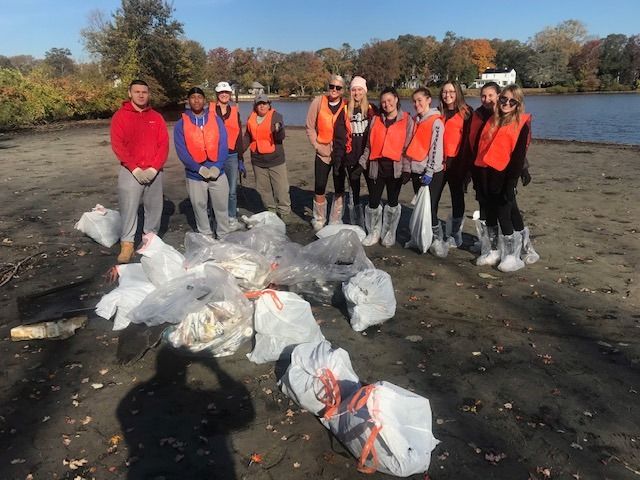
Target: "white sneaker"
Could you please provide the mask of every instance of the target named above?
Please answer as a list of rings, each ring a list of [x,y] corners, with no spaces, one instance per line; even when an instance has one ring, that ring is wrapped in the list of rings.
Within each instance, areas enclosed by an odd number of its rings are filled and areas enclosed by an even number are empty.
[[[236,231],[242,228],[236,217],[230,217],[228,223],[230,232]]]

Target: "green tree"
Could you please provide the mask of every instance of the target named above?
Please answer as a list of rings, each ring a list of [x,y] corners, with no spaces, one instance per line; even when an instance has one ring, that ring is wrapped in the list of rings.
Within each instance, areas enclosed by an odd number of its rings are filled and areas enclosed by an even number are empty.
[[[82,31],[87,50],[99,58],[105,72],[115,78],[119,78],[126,84],[131,74],[142,77],[158,86],[162,90],[154,92],[154,97],[163,92],[169,100],[176,100],[182,95],[185,81],[184,54],[180,37],[183,32],[182,24],[172,18],[174,8],[165,0],[122,0],[121,7],[114,12],[108,21],[100,12],[93,13],[88,27]],[[136,67],[138,72],[132,72]]]
[[[417,81],[422,84],[426,84],[430,71],[430,66],[433,62],[437,48],[437,42],[434,36],[425,37],[410,35],[400,35],[396,41],[401,53],[400,80],[404,83],[413,80]]]
[[[189,88],[194,85],[205,85],[207,77],[206,73],[207,65],[207,54],[204,48],[199,42],[192,40],[182,40],[182,50],[184,57],[182,62],[185,66],[185,82]]]
[[[623,83],[630,85],[636,88],[640,87],[640,35],[629,36],[627,44],[625,47],[625,54],[627,59],[625,68],[622,75]]]
[[[510,40],[492,39],[490,42],[496,52],[495,63],[497,68],[512,68],[516,70],[517,80],[524,86],[528,86],[532,84],[531,76],[528,70],[531,58],[535,53],[533,49],[528,45],[517,40]]]
[[[369,43],[365,43],[359,51],[357,64],[358,72],[377,90],[384,86],[392,86],[399,80],[400,76],[401,60],[402,52],[395,40],[389,40],[383,41],[375,39]]]
[[[628,68],[627,64],[628,60],[625,50],[628,40],[626,36],[622,34],[611,34],[602,40],[600,47],[600,61],[599,68],[601,79],[607,79],[604,83],[608,84],[613,83],[620,83],[620,78],[623,71]]]
[[[434,62],[434,75],[439,83],[448,80],[457,80],[464,83],[472,82],[477,74],[477,68],[472,61],[472,52],[470,47],[464,38],[456,36],[454,32],[447,31],[435,55]]]
[[[256,58],[258,65],[258,81],[267,87],[267,91],[269,94],[277,90],[279,77],[279,72],[284,61],[285,61],[286,55],[280,52],[259,48],[256,51]]]
[[[0,68],[11,69],[11,68],[15,68],[12,63],[9,57],[2,55],[0,55]]]
[[[237,85],[244,89],[250,88],[252,83],[258,78],[258,64],[255,52],[253,48],[249,49],[236,49],[231,52],[231,74]]]
[[[71,51],[67,48],[52,48],[45,53],[44,64],[54,78],[59,78],[73,73],[75,69],[75,63],[71,57]]]

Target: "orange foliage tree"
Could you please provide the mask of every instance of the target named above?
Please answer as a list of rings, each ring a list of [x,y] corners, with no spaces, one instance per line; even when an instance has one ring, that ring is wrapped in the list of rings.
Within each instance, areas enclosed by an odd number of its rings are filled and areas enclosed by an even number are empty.
[[[496,52],[487,39],[470,39],[464,41],[469,50],[471,57],[471,62],[477,67],[479,75],[486,69],[495,67]]]

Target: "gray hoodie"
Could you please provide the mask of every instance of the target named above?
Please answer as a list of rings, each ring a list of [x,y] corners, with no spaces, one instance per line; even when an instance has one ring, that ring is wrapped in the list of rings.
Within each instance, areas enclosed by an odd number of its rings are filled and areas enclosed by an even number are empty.
[[[431,145],[426,157],[418,161],[414,158],[411,162],[411,173],[426,174],[432,177],[434,173],[439,172],[443,170],[443,161],[444,157],[443,148],[444,124],[440,118],[433,122],[432,130]],[[417,115],[414,120],[415,124],[418,125],[434,115],[440,116],[440,111],[436,108],[432,108],[421,115]]]

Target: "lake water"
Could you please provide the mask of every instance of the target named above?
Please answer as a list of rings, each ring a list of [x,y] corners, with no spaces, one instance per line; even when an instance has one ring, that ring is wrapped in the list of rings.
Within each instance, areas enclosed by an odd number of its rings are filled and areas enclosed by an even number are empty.
[[[526,97],[526,111],[533,115],[533,138],[571,140],[640,145],[640,94],[585,94],[583,95],[533,95]],[[283,115],[286,126],[304,126],[309,103],[308,101],[282,101],[274,100],[271,105]],[[245,120],[251,112],[252,104],[248,102],[240,102],[241,117]],[[414,113],[410,99],[402,99],[401,103],[413,115]],[[475,108],[480,104],[479,97],[468,97],[468,103]]]

